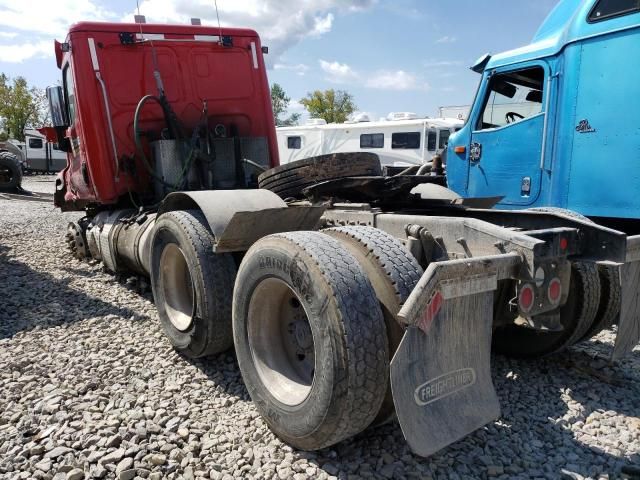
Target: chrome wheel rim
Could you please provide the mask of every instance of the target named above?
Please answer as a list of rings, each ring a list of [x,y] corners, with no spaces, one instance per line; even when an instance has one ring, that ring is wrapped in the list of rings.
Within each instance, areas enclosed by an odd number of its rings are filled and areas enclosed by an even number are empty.
[[[186,259],[181,249],[176,244],[170,243],[165,246],[160,258],[161,282],[163,293],[165,310],[172,325],[179,331],[185,331],[189,329],[192,323],[194,304],[193,285]]]
[[[247,326],[248,341],[253,361],[260,379],[272,396],[285,405],[294,406],[301,404],[309,395],[312,387],[315,371],[315,347],[313,335],[306,311],[295,292],[284,281],[272,277],[261,281],[252,293],[249,306]]]

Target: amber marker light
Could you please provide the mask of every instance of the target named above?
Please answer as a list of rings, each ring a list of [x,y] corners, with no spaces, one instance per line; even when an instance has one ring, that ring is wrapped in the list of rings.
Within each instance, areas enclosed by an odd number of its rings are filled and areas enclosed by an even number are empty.
[[[457,154],[464,154],[466,151],[466,147],[464,146],[458,146],[454,147],[454,152]]]

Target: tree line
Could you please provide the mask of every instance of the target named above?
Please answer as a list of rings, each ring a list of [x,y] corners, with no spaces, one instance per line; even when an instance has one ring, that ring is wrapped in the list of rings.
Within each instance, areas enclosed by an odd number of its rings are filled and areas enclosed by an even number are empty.
[[[324,91],[318,90],[307,93],[307,95],[298,102],[305,108],[312,118],[318,118],[323,119],[328,123],[344,123],[348,118],[357,108],[352,95],[344,90],[339,90],[329,89]],[[285,115],[291,102],[291,98],[287,96],[284,90],[278,83],[274,83],[271,87],[271,96],[274,118],[276,126],[288,126],[297,125],[300,118],[300,113],[293,113],[286,118]]]
[[[0,142],[12,138],[24,142],[24,128],[36,128],[47,124],[49,120],[48,104],[44,90],[34,86],[30,86],[24,77],[18,76],[13,79],[0,72]],[[317,90],[308,93],[300,102],[312,118],[323,118],[328,123],[343,123],[356,109],[353,96],[346,91],[330,89],[325,91]],[[296,125],[300,118],[300,113],[294,113],[286,116],[291,100],[286,94],[284,90],[277,82],[271,86],[271,97],[275,122],[277,126],[285,126]]]
[[[36,128],[47,124],[49,116],[47,99],[44,91],[34,86],[29,86],[25,78],[19,76],[12,79],[0,72],[0,142],[12,138],[24,142],[24,128]]]

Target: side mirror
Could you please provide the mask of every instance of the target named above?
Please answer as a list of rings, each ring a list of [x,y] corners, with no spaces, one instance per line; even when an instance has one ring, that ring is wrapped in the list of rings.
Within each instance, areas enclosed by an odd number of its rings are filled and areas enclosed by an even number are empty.
[[[46,95],[48,99],[52,124],[55,127],[66,129],[69,125],[69,121],[62,87],[58,86],[51,86],[46,88]]]

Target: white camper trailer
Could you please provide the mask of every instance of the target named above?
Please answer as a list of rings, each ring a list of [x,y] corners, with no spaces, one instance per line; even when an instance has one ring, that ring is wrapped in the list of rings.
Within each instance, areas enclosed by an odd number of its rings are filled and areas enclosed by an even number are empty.
[[[328,124],[322,119],[311,119],[304,126],[280,127],[276,128],[279,154],[281,164],[322,154],[348,152],[369,152],[378,154],[383,166],[390,167],[405,167],[423,164],[430,161],[435,154],[446,146],[450,134],[464,125],[462,120],[446,118],[417,118],[415,114],[405,112],[388,114],[387,120],[371,122],[366,116],[359,116],[356,121],[334,124]]]
[[[25,142],[18,145],[22,151],[23,157],[23,165],[26,171],[30,172],[47,173],[54,173],[63,169],[66,165],[67,157],[65,152],[59,149],[57,144],[47,142],[45,136],[35,129],[25,129],[24,133],[25,137]]]

